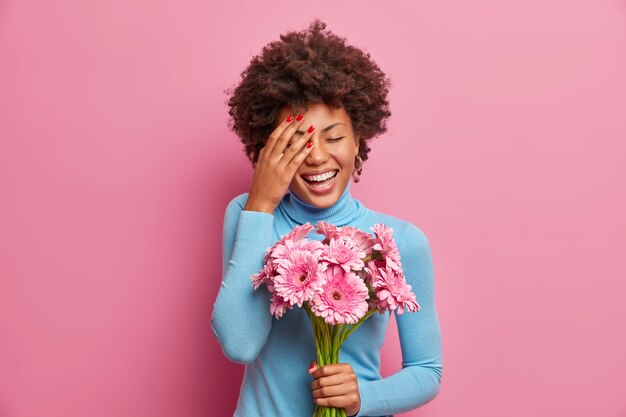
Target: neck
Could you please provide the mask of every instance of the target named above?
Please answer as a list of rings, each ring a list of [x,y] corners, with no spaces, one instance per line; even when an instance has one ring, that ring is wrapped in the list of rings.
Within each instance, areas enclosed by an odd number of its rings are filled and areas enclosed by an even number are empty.
[[[329,222],[337,226],[345,225],[355,219],[364,208],[359,201],[352,198],[350,191],[351,182],[349,182],[339,199],[331,206],[324,208],[316,207],[304,201],[291,192],[284,197],[280,205],[287,216],[299,224],[303,224],[307,222],[314,224],[319,221],[324,221]]]

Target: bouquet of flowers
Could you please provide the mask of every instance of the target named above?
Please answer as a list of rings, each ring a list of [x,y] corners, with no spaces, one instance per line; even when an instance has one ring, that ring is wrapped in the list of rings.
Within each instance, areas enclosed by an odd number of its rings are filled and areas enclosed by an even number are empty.
[[[314,226],[307,223],[296,227],[265,251],[263,269],[251,276],[254,290],[265,283],[271,295],[270,313],[277,319],[294,306],[304,307],[311,320],[317,351],[317,361],[319,366],[338,363],[341,345],[366,319],[376,312],[395,311],[400,315],[405,311],[417,312],[420,308],[411,287],[407,282],[403,273],[399,251],[393,237],[393,229],[382,224],[376,224],[370,228],[375,236],[350,226],[337,227],[327,222],[319,222]],[[345,409],[318,406],[313,416],[336,416],[345,417]],[[325,237],[322,241],[306,238],[313,229]]]

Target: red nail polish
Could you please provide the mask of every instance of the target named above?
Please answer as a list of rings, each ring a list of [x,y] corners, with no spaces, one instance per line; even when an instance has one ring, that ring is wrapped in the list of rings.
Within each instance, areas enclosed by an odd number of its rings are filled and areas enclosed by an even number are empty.
[[[307,148],[311,148],[313,145],[313,143],[312,142],[308,142],[307,144]],[[312,365],[310,369],[313,367]]]
[[[293,116],[289,116],[285,121],[288,123],[292,121],[294,118]]]
[[[301,121],[303,119],[303,115],[302,114],[298,114],[298,116],[296,118],[297,121]]]
[[[314,130],[315,129],[314,126],[310,126],[308,130],[308,133],[312,133]]]

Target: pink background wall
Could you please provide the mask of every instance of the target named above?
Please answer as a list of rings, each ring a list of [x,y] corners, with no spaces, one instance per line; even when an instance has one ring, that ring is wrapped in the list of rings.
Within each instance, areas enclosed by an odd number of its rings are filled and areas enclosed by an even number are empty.
[[[397,215],[420,226],[430,239],[435,264],[437,300],[444,345],[444,376],[440,395],[433,402],[405,416],[555,417],[626,417],[625,254],[626,242],[626,2],[622,0],[496,0],[376,3],[356,2],[223,2],[122,0],[41,2],[6,0],[0,5],[0,417],[199,417],[232,415],[243,367],[227,362],[210,330],[210,315],[220,280],[221,222],[226,202],[249,187],[251,171],[235,136],[228,130],[224,90],[234,85],[253,54],[285,30],[303,28],[316,15],[326,20],[331,29],[368,50],[393,81],[390,132],[375,143],[361,182],[353,187],[353,195],[373,209]],[[384,351],[384,374],[399,368],[400,350],[393,328]]]

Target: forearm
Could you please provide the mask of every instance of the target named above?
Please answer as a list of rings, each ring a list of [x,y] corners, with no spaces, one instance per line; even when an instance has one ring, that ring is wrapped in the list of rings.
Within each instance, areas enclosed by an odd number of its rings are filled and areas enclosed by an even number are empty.
[[[359,380],[359,392],[361,399],[361,407],[357,417],[387,415],[405,412],[415,409],[429,402],[438,395],[441,383],[442,367],[440,362],[436,361],[432,363],[426,363],[405,365],[401,370],[390,376],[379,380],[369,381]]]
[[[271,316],[269,310],[269,294],[264,289],[254,290],[249,276],[262,268],[264,251],[273,244],[273,215],[250,211],[241,211],[237,223],[225,221],[224,256],[229,257],[224,263],[223,279],[214,306],[212,321],[212,328],[226,356],[233,361],[241,363],[251,363],[258,355],[265,343],[271,327]],[[234,236],[229,228],[236,229]]]

